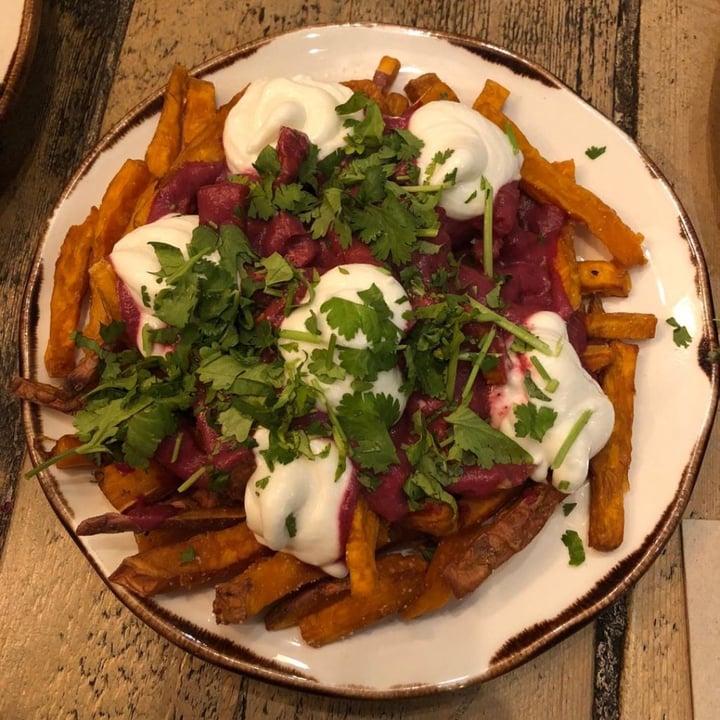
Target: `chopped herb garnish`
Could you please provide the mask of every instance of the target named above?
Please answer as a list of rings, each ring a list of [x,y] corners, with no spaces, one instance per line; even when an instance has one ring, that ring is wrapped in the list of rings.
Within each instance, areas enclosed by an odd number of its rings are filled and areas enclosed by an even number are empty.
[[[685,348],[689,347],[692,341],[692,337],[687,329],[685,325],[680,325],[674,317],[670,317],[666,319],[666,323],[672,327],[673,327],[673,340],[676,346]]]
[[[586,149],[585,153],[589,158],[594,160],[602,155],[606,152],[606,146],[602,146],[598,147],[593,145]]]
[[[577,505],[577,503],[573,502],[571,503],[564,503],[562,506],[562,510],[565,517],[567,517],[574,510]]]
[[[294,513],[289,513],[285,519],[285,527],[288,534],[290,538],[294,538],[296,536],[297,532],[296,518]]]
[[[557,417],[557,412],[551,408],[546,406],[538,407],[535,403],[527,402],[529,403],[516,405],[514,411],[516,421],[514,426],[515,432],[518,437],[525,437],[529,436],[539,442],[541,442],[547,432],[554,424]]]
[[[493,211],[494,189],[487,179],[483,176],[480,183],[480,189],[484,194],[483,242],[483,267],[485,274],[489,277],[493,278]]]
[[[197,556],[196,551],[194,547],[190,546],[190,547],[180,553],[180,563],[185,564],[191,562],[195,560]]]
[[[567,530],[562,536],[561,540],[568,550],[569,556],[569,565],[574,566],[580,566],[585,560],[585,551],[583,542],[576,530]]]
[[[551,464],[552,469],[556,469],[560,467],[564,461],[570,449],[592,416],[593,411],[588,409],[583,411],[572,427],[566,438],[563,442]]]

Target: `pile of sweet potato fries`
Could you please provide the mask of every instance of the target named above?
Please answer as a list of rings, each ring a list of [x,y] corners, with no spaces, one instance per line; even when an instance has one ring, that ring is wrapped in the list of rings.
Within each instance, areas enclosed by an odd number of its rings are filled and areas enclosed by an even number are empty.
[[[449,506],[427,505],[396,525],[382,520],[361,497],[355,509],[345,555],[349,576],[339,581],[287,554],[263,547],[245,524],[241,493],[213,495],[207,489],[192,489],[180,497],[176,479],[154,461],[148,469],[133,469],[113,463],[97,468],[85,456],[69,454],[57,466],[92,468],[100,488],[117,512],[79,524],[78,534],[136,530],[130,510],[141,499],[144,506],[161,501],[178,509],[150,532],[136,532],[138,553],[125,559],[109,579],[144,596],[216,582],[215,615],[219,623],[238,623],[263,613],[268,630],[298,626],[306,643],[321,647],[394,613],[407,620],[432,612],[471,592],[502,563],[528,544],[556,509],[563,495],[549,485],[529,484],[520,489],[500,490],[483,499],[460,498],[455,514]],[[575,181],[573,161],[553,162],[544,158],[502,109],[510,91],[488,80],[472,107],[515,138],[523,155],[521,188],[535,200],[560,206],[570,218],[562,233],[555,263],[571,305],[584,317],[589,343],[582,362],[601,384],[615,408],[615,425],[608,444],[591,462],[591,496],[588,544],[608,552],[623,542],[624,502],[631,456],[635,369],[638,346],[631,342],[654,337],[656,318],[648,314],[604,312],[602,297],[627,297],[631,289],[629,269],[644,263],[642,236],[629,229],[609,206]],[[222,161],[224,120],[239,95],[217,109],[214,86],[176,66],[169,81],[157,129],[143,159],[128,159],[109,185],[99,206],[91,208],[85,222],[69,229],[56,263],[45,362],[49,376],[63,379],[56,387],[17,378],[14,388],[19,396],[71,412],[82,404],[82,393],[92,386],[97,359],[90,352],[79,353],[72,335],[76,331],[101,343],[100,327],[121,318],[113,270],[106,259],[118,239],[147,220],[150,207],[177,169],[192,161]],[[383,57],[372,79],[347,82],[352,89],[370,95],[388,115],[401,115],[407,108],[440,99],[458,99],[452,89],[432,73],[412,80],[402,93],[390,92],[401,65],[395,58]],[[611,260],[578,260],[574,246],[575,224],[583,224],[608,250]],[[79,444],[74,434],[59,438],[50,453],[56,455]],[[413,550],[419,538],[431,538],[435,550],[431,558]]]

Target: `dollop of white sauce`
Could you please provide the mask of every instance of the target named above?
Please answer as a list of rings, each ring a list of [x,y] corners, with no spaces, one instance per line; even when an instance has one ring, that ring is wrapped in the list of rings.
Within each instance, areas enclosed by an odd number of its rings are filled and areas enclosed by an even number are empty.
[[[508,372],[506,384],[492,388],[490,398],[492,424],[517,442],[532,456],[535,468],[532,478],[540,483],[546,481],[552,463],[561,447],[583,412],[592,411],[591,416],[559,466],[552,469],[552,484],[560,490],[569,494],[580,488],[587,480],[589,461],[608,442],[614,423],[614,407],[595,380],[584,369],[577,354],[569,341],[565,322],[556,313],[544,311],[530,315],[525,324],[529,330],[556,351],[554,355],[547,355],[535,350],[520,354],[510,353],[511,367]],[[515,430],[515,406],[529,403],[552,408],[557,414],[554,424],[545,434],[541,443],[529,436],[518,437]],[[546,392],[546,383],[532,362],[531,357],[536,357],[549,376],[559,381],[555,392]],[[526,371],[540,390],[550,397],[548,401],[529,397],[525,382]]]
[[[197,215],[168,215],[151,223],[137,227],[118,241],[110,254],[110,260],[115,271],[134,300],[140,314],[136,344],[139,349],[143,350],[142,329],[146,324],[152,329],[160,329],[165,325],[153,313],[152,308],[156,295],[167,285],[163,282],[158,282],[157,273],[162,270],[154,249],[150,243],[161,243],[175,247],[187,258],[187,245],[191,240],[193,231],[198,227],[199,219]],[[150,300],[150,307],[146,306],[143,299],[143,287]]]
[[[345,117],[339,117],[335,110],[336,106],[345,103],[352,95],[352,90],[339,83],[317,81],[305,76],[299,75],[291,78],[264,78],[253,81],[229,113],[224,126],[223,141],[228,167],[234,172],[244,172],[250,170],[258,155],[267,145],[276,146],[280,128],[284,126],[304,132],[319,149],[319,157],[323,158],[344,145],[344,138],[347,132],[343,125]],[[358,113],[347,117],[359,117]]]
[[[330,575],[341,578],[348,574],[342,558],[344,548],[341,543],[340,530],[340,512],[354,472],[352,466],[347,459],[343,473],[336,479],[339,457],[336,445],[329,439],[315,438],[310,440],[310,447],[317,456],[313,459],[298,457],[287,464],[274,463],[273,470],[269,469],[262,452],[268,448],[269,431],[261,427],[253,435],[258,445],[254,452],[257,466],[246,487],[244,503],[247,523],[258,542],[276,551],[286,552],[307,563],[321,568]]]
[[[447,174],[456,171],[455,184],[442,192],[440,204],[451,218],[462,220],[484,215],[485,193],[480,187],[483,176],[496,192],[508,182],[519,179],[523,158],[521,152],[515,152],[506,134],[493,123],[472,108],[457,102],[440,100],[428,103],[415,111],[410,117],[409,130],[425,143],[418,160],[422,178],[437,154],[452,150],[452,155],[442,164],[438,163],[428,180],[431,184],[441,184]]]
[[[311,342],[288,340],[279,344],[286,363],[298,366],[301,371],[307,373],[308,379],[322,390],[326,403],[332,408],[337,407],[345,394],[352,394],[352,383],[355,378],[350,374],[332,383],[322,382],[306,368],[314,349],[328,347],[333,334],[337,336],[337,345],[358,349],[369,348],[367,337],[360,331],[351,340],[340,336],[328,323],[326,315],[320,309],[327,299],[336,297],[359,303],[363,302],[358,293],[369,289],[374,285],[379,289],[392,314],[392,322],[403,333],[408,326],[402,314],[410,308],[403,286],[387,270],[370,264],[355,263],[335,267],[321,276],[308,303],[297,308],[281,323],[281,331],[288,330],[307,332],[306,322],[314,315],[317,321],[317,342]],[[408,398],[400,389],[403,379],[401,371],[396,367],[379,373],[369,393],[390,395],[398,400],[401,416]],[[338,363],[338,351],[336,346],[334,362]]]

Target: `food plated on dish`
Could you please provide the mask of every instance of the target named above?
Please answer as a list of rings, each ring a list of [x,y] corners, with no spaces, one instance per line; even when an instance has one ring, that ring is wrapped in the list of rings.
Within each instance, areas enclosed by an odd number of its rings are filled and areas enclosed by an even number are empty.
[[[182,590],[213,582],[213,619],[235,624],[263,612],[269,629],[297,626],[309,645],[324,646],[388,615],[432,618],[456,613],[456,600],[482,591],[486,577],[565,518],[585,510],[581,491],[592,460],[589,533],[568,527],[554,539],[564,553],[565,573],[576,573],[588,546],[610,552],[621,546],[632,427],[636,345],[656,334],[653,313],[608,310],[598,298],[630,294],[629,268],[645,264],[641,240],[603,200],[576,183],[572,163],[547,161],[505,111],[509,93],[490,77],[474,101],[461,103],[451,84],[432,73],[419,74],[395,92],[401,63],[386,56],[368,78],[348,83],[282,76],[253,82],[215,110],[214,87],[177,69],[170,80],[157,128],[143,160],[128,160],[111,181],[100,205],[69,230],[56,266],[45,361],[50,375],[67,377],[61,389],[20,382],[17,392],[75,416],[75,431],[60,436],[44,467],[100,461],[96,480],[114,510],[84,517],[74,530],[81,536],[135,530],[140,550],[119,561],[108,579],[142,597],[166,594],[169,602],[182,602]],[[575,225],[589,227],[608,255],[605,259],[578,259]],[[87,319],[79,311],[81,294],[88,295]]]

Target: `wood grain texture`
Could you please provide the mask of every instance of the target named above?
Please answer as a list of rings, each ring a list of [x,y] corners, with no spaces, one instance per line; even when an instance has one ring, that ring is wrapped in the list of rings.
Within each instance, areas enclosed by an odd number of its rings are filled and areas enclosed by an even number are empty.
[[[713,244],[720,217],[717,178],[720,174],[711,121],[720,106],[720,48],[720,7],[716,0],[479,0],[472,2],[405,0],[385,4],[376,0],[266,0],[198,0],[180,5],[159,0],[97,1],[95,17],[84,0],[46,0],[38,56],[22,102],[24,110],[0,137],[0,247],[14,262],[0,264],[0,293],[5,311],[0,340],[0,381],[4,384],[16,365],[15,327],[23,282],[45,217],[72,170],[98,133],[109,128],[140,100],[161,85],[176,60],[192,66],[248,40],[315,23],[356,22],[394,23],[465,34],[505,46],[546,67],[638,139],[672,181],[705,243],[716,291],[720,269],[720,251]],[[629,596],[627,633],[618,647],[623,659],[619,703],[593,706],[595,627],[590,625],[517,670],[481,686],[438,697],[392,702],[351,701],[301,693],[234,674],[196,659],[158,637],[121,605],[95,574],[54,517],[35,482],[22,482],[18,489],[4,553],[0,557],[0,616],[10,632],[0,631],[1,718],[297,718],[385,718],[389,720],[551,718],[691,718],[680,540],[678,534]],[[2,514],[3,492],[15,484],[23,452],[15,404],[0,403],[0,419],[7,439],[0,449],[0,540],[11,513]],[[716,430],[689,509],[695,516],[720,518],[718,436]],[[121,49],[102,45],[124,37]]]
[[[25,281],[48,215],[76,165],[99,137],[100,125],[118,54],[131,6],[131,0],[101,0],[90,7],[84,4],[45,0],[42,7],[38,45],[24,90],[18,98],[14,111],[5,120],[0,137],[0,248],[1,257],[13,260],[0,263],[0,295],[3,311],[0,327],[0,388],[4,388],[17,367],[17,324]],[[0,407],[0,426],[5,430],[7,440],[0,448],[0,553],[13,504],[15,483],[24,453],[18,403],[4,395]],[[62,68],[62,82],[57,76]]]

